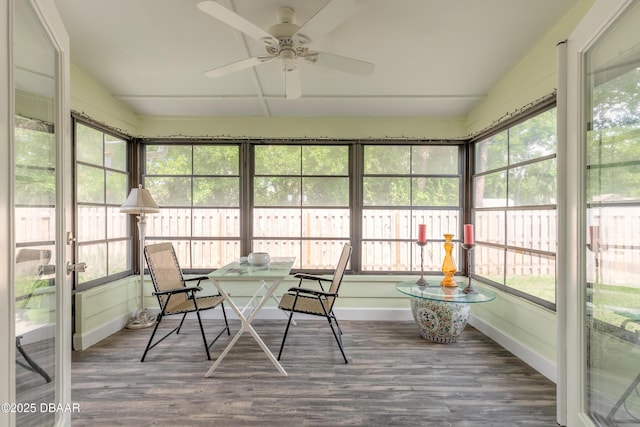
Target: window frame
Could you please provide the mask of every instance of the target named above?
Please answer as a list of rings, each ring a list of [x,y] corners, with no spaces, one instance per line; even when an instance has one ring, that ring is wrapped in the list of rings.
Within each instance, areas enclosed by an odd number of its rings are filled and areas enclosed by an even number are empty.
[[[504,212],[503,224],[505,236],[504,243],[484,242],[476,236],[476,252],[479,246],[502,251],[502,261],[504,270],[502,274],[504,283],[500,283],[472,272],[470,274],[473,279],[509,294],[517,296],[555,312],[556,308],[558,276],[557,278],[557,251],[547,251],[533,248],[523,247],[508,244],[507,225],[508,213],[520,211],[552,210],[556,212],[556,249],[558,236],[557,229],[557,204],[520,205],[510,206],[506,202],[504,206],[490,207],[477,207],[475,184],[475,178],[499,172],[505,172],[508,180],[509,170],[546,161],[557,158],[557,144],[555,153],[527,159],[510,165],[509,144],[507,140],[507,164],[502,166],[476,173],[476,148],[478,143],[486,140],[502,132],[507,131],[533,118],[556,108],[556,98],[555,93],[531,105],[487,130],[476,135],[468,141],[468,149],[469,155],[468,169],[469,177],[468,184],[469,216],[475,220],[477,212]],[[511,254],[516,253],[553,259],[555,269],[554,303],[534,295],[512,287],[506,284],[508,274],[507,257]],[[509,197],[508,181],[505,196]],[[558,192],[557,181],[556,182],[556,200]]]
[[[106,196],[106,178],[104,184],[105,198],[103,203],[79,203],[77,199],[78,194],[77,187],[78,179],[77,166],[86,164],[77,158],[78,141],[77,136],[77,126],[81,125],[103,133],[103,143],[105,135],[122,140],[126,143],[126,172],[105,166],[103,148],[103,164],[101,168],[104,174],[110,170],[125,174],[127,178],[127,193],[122,196],[122,204],[125,200],[134,180],[135,163],[134,144],[133,138],[82,116],[72,113],[71,124],[73,155],[73,207],[74,211],[73,226],[75,243],[74,248],[74,259],[78,262],[86,262],[79,254],[79,248],[83,246],[103,242],[106,247],[106,267],[108,272],[109,252],[109,243],[120,242],[126,242],[127,253],[125,257],[128,263],[127,269],[119,272],[102,276],[80,283],[77,273],[73,278],[73,292],[83,291],[132,275],[138,268],[134,258],[138,253],[133,244],[133,240],[137,235],[137,230],[134,234],[133,218],[127,219],[127,227],[126,236],[108,238],[107,225],[105,223],[105,238],[83,242],[78,241],[80,217],[79,210],[79,205],[94,206],[102,206],[106,209],[119,207],[121,204],[108,203]],[[97,167],[97,165],[86,163],[92,167]],[[90,263],[86,268],[91,268]]]

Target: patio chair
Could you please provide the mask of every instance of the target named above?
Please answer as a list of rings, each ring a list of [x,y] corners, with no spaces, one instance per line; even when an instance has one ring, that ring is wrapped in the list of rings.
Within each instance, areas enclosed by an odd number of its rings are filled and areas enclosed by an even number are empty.
[[[290,312],[288,322],[286,327],[278,356],[278,360],[280,360],[290,326],[292,322],[294,313],[300,313],[315,316],[322,316],[326,318],[338,345],[344,359],[345,363],[349,363],[344,351],[342,340],[342,331],[333,310],[334,303],[338,297],[338,293],[352,250],[350,243],[346,243],[343,248],[338,264],[331,279],[311,275],[304,273],[295,274],[294,277],[299,279],[298,287],[291,287],[282,297],[279,304],[280,309]],[[313,289],[302,287],[303,282],[310,282],[315,282],[319,285],[319,289]],[[329,288],[325,291],[323,284],[329,284]],[[337,328],[334,328],[333,322]]]
[[[153,295],[157,297],[160,309],[156,319],[155,326],[141,360],[143,363],[148,352],[158,344],[174,332],[179,333],[188,313],[195,313],[198,321],[208,360],[211,360],[209,349],[225,331],[230,335],[230,331],[226,314],[224,309],[223,298],[220,294],[208,296],[196,296],[197,292],[201,291],[200,282],[209,278],[204,276],[185,279],[183,275],[172,244],[168,243],[159,243],[145,246],[144,252],[155,291]],[[200,312],[209,309],[213,309],[220,305],[224,318],[225,326],[211,343],[208,343],[204,330]],[[179,325],[154,343],[153,339],[162,320],[166,316],[183,314]],[[187,282],[198,282],[193,286],[187,286]]]

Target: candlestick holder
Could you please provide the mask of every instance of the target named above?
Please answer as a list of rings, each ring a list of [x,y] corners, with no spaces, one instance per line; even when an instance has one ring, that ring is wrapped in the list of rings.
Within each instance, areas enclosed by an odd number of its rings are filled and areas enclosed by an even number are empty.
[[[424,241],[417,241],[416,244],[421,247],[420,248],[420,257],[421,275],[419,279],[417,280],[416,284],[419,286],[427,286],[428,282],[424,279],[424,266],[423,268],[424,260],[424,248],[428,242]]]
[[[472,264],[472,256],[471,251],[475,248],[475,244],[462,243],[463,248],[467,253],[467,268],[468,284],[462,291],[463,293],[468,294],[476,294],[479,292],[473,287],[471,278]]]
[[[453,234],[444,234],[445,242],[444,244],[445,254],[442,267],[442,271],[445,277],[441,282],[440,285],[446,287],[457,287],[457,283],[455,281],[453,277],[456,271],[457,271],[452,257],[452,250],[454,246],[452,242]]]

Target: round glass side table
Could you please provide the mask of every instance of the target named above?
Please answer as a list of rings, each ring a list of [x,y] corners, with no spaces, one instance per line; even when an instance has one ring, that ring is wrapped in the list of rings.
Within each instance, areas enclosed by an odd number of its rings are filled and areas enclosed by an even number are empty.
[[[496,295],[487,291],[481,291],[475,294],[464,294],[461,288],[455,287],[442,287],[438,285],[420,286],[414,281],[405,281],[397,284],[396,289],[400,292],[411,297],[411,308],[413,317],[420,329],[420,333],[424,338],[437,343],[455,343],[466,326],[470,311],[470,304],[488,302],[495,299]]]

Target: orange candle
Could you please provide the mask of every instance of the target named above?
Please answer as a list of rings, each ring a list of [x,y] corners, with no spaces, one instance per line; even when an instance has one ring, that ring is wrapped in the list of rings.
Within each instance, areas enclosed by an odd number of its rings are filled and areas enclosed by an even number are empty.
[[[426,224],[419,224],[418,235],[418,242],[424,243],[425,241],[426,243]]]

